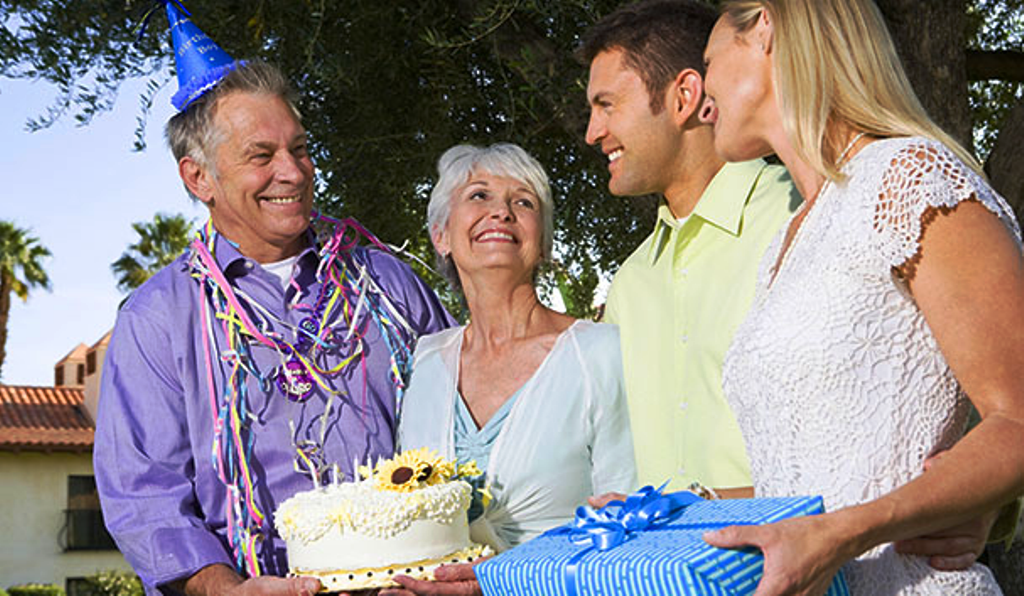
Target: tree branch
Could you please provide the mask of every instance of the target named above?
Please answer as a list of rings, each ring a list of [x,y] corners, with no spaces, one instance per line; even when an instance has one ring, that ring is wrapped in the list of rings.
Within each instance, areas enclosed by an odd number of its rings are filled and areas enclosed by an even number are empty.
[[[576,91],[565,86],[566,74],[585,72],[582,66],[576,62],[571,52],[565,52],[530,20],[519,14],[512,13],[502,21],[502,26],[491,32],[492,49],[498,59],[532,86],[538,97],[556,114],[559,126],[568,131],[585,147],[583,139],[587,124],[586,105],[581,97],[570,96]],[[461,19],[468,21],[472,19],[478,6],[475,0],[459,0],[455,3]]]
[[[974,50],[968,49],[966,53],[966,60],[967,78],[972,81],[993,79],[1018,82],[1024,82],[1024,52],[1006,50],[990,51]]]

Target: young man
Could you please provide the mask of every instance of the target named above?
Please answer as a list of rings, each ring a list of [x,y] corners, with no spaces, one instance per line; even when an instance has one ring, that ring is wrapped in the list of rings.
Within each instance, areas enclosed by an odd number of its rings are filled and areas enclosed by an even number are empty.
[[[626,380],[641,484],[659,485],[669,479],[671,488],[683,489],[696,481],[727,494],[740,495],[751,483],[742,437],[721,389],[721,365],[733,334],[751,303],[759,260],[773,236],[800,201],[784,168],[760,161],[726,166],[714,153],[712,128],[699,122],[698,113],[703,100],[702,51],[717,14],[698,2],[660,2],[625,6],[598,23],[586,35],[581,54],[590,65],[588,95],[592,111],[586,139],[608,155],[611,193],[622,196],[659,194],[662,198],[654,231],[626,261],[613,280],[606,307],[606,320],[620,325]]]
[[[587,94],[592,110],[586,141],[599,147],[609,160],[609,190],[617,196],[661,195],[655,230],[622,265],[612,282],[606,306],[606,321],[619,324],[628,399],[640,483],[658,486],[668,479],[670,490],[705,484],[724,497],[750,496],[751,479],[743,439],[721,388],[721,368],[733,335],[752,302],[758,266],[769,243],[801,201],[785,169],[760,160],[727,165],[715,155],[712,128],[699,119],[703,98],[703,50],[718,15],[706,5],[690,0],[651,0],[625,6],[602,19],[586,34],[579,54],[591,66]],[[995,512],[991,517],[900,545],[906,552],[931,556],[931,564],[942,569],[970,566],[981,551]]]

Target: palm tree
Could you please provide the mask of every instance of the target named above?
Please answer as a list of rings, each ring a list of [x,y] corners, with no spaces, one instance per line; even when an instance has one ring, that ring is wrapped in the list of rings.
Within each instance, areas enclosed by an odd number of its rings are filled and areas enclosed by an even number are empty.
[[[0,221],[0,377],[6,354],[6,344],[9,313],[12,293],[27,302],[30,289],[37,288],[50,289],[50,280],[41,263],[42,259],[51,255],[50,251],[39,243],[38,239],[29,235],[29,231],[17,227],[10,221]]]
[[[182,215],[169,215],[157,213],[152,222],[136,222],[131,225],[139,236],[139,240],[128,247],[118,260],[111,264],[111,268],[117,279],[117,287],[126,294],[138,287],[159,270],[173,261],[187,246],[191,237],[192,222]]]

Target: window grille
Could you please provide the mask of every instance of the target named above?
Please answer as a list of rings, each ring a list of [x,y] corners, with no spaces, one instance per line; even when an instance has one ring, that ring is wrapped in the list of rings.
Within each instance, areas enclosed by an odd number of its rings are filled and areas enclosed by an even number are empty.
[[[68,476],[68,503],[65,512],[65,550],[113,550],[117,547],[105,527],[97,493],[94,476]]]

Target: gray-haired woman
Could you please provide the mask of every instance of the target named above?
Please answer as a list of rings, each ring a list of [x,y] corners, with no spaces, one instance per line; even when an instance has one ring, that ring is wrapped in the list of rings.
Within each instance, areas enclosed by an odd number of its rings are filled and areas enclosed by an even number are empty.
[[[443,270],[464,296],[471,315],[469,324],[419,339],[410,385],[400,415],[398,438],[401,449],[428,447],[461,461],[475,460],[483,471],[493,499],[486,507],[476,500],[469,511],[473,539],[501,551],[572,519],[575,508],[592,495],[608,492],[628,492],[636,487],[635,467],[622,376],[617,327],[574,319],[540,304],[534,284],[536,271],[552,250],[552,202],[547,176],[537,161],[516,145],[498,144],[483,148],[465,145],[450,148],[438,161],[439,177],[428,208],[428,227]]]

